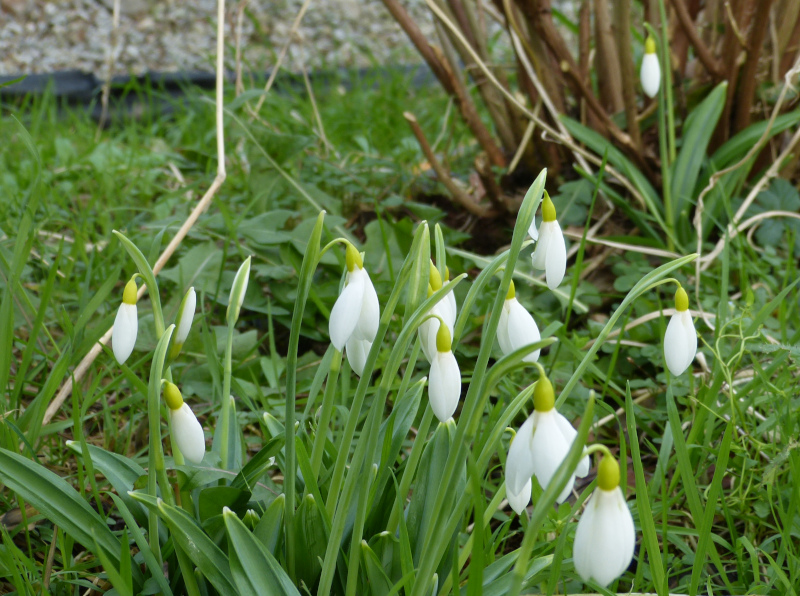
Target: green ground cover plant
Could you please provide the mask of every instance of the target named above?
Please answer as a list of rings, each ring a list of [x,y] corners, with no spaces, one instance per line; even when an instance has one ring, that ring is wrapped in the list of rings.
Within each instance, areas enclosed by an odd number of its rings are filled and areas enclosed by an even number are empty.
[[[144,106],[139,116],[118,118],[101,134],[86,116],[45,97],[6,107],[0,128],[0,328],[0,480],[2,592],[22,594],[516,594],[521,593],[794,594],[800,584],[800,486],[798,357],[797,189],[776,174],[791,160],[791,144],[769,166],[754,172],[756,151],[775,135],[795,135],[796,121],[782,113],[783,94],[768,123],[743,130],[712,153],[703,142],[724,97],[724,83],[697,106],[679,129],[669,177],[687,200],[681,227],[651,183],[605,139],[564,120],[600,166],[555,178],[543,169],[520,189],[516,212],[491,227],[452,208],[446,185],[427,175],[429,165],[403,112],[411,112],[455,172],[467,173],[479,152],[463,124],[448,118],[448,96],[430,88],[411,89],[404,74],[341,89],[336,85],[307,94],[250,91],[226,96],[222,121],[211,99],[194,92],[161,113],[159,89],[129,86]],[[225,179],[163,268],[158,259],[221,167]],[[558,413],[572,430],[549,430],[543,421]],[[224,122],[224,163],[213,151]],[[546,431],[548,449],[523,449]],[[599,512],[612,494],[618,517]],[[111,344],[97,343],[114,326]],[[563,251],[541,247],[563,241]]]

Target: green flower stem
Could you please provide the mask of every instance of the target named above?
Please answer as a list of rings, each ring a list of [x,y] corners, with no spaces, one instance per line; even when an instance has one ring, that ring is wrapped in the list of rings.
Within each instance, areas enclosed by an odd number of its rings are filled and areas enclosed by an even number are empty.
[[[314,473],[314,477],[318,480],[319,476],[319,471],[321,466],[328,429],[335,404],[337,383],[342,361],[342,354],[335,349],[331,360],[329,373],[323,397],[322,409],[312,450],[311,461],[312,469]]]
[[[148,494],[154,498],[158,496],[158,485],[161,484],[161,494],[164,499],[172,498],[172,490],[170,485],[167,481],[161,435],[161,417],[160,406],[161,384],[166,356],[169,345],[175,326],[171,324],[161,336],[155,350],[151,367],[148,389],[149,456],[148,475]],[[157,560],[161,563],[161,556],[158,531],[158,516],[155,510],[148,510],[149,523],[148,535],[151,549]]]
[[[402,294],[413,285],[411,277],[427,279],[430,269],[429,233],[427,224],[422,223],[415,233],[411,249],[402,266],[396,283],[381,316],[379,328],[354,397],[331,481],[326,507],[332,518],[332,525],[320,580],[318,594],[330,593],[336,567],[340,542],[343,536],[353,494],[370,450],[369,445],[377,440],[377,432],[370,433],[375,417],[371,415],[361,434],[348,470],[344,470],[346,460],[367,391],[371,383],[370,377],[380,348]],[[386,386],[395,375],[415,331],[425,314],[452,289],[463,277],[444,286],[421,304],[409,319],[395,342],[387,364],[382,375],[383,380],[374,397],[371,409],[378,417],[383,412],[386,396]],[[348,572],[352,573],[356,567],[361,548],[351,552]]]
[[[468,429],[477,428],[477,421],[473,420],[482,414],[477,407],[482,393],[489,359],[494,341],[483,341],[481,345],[472,378],[457,426],[453,444],[454,448],[450,450],[442,479],[437,492],[431,522],[427,528],[420,557],[421,565],[411,592],[412,596],[423,596],[438,564],[438,559],[430,555],[431,544],[445,510],[445,506],[455,489],[454,480],[457,468],[464,463],[466,451],[473,438]],[[483,331],[484,336],[494,338],[503,306],[520,252],[537,208],[543,195],[546,172],[544,168],[526,194],[520,209],[513,233],[511,246],[507,252],[494,260],[495,270],[505,263],[506,268],[492,307],[488,321]],[[454,336],[460,336],[467,314],[469,294],[457,322]],[[483,284],[488,283],[493,272],[490,264],[479,276]],[[470,292],[479,284],[477,279]],[[459,514],[459,510],[455,510],[454,515]]]
[[[564,387],[555,402],[555,407],[558,408],[565,402],[571,391],[580,380],[584,372],[592,362],[596,354],[627,307],[640,296],[654,288],[667,283],[678,283],[674,278],[662,279],[673,271],[693,261],[698,255],[694,253],[667,263],[645,275],[629,292],[623,301],[609,319]]]
[[[284,513],[286,552],[286,565],[288,574],[292,581],[296,580],[295,563],[295,542],[294,519],[296,494],[295,429],[296,388],[297,363],[300,333],[305,305],[308,298],[313,280],[313,275],[320,258],[320,243],[324,225],[325,211],[321,211],[318,216],[307,245],[299,273],[297,293],[292,317],[286,365],[286,390],[284,431],[285,435],[284,454],[284,480],[285,508]]]
[[[136,245],[123,234],[115,230],[111,231],[116,235],[136,265],[147,286],[154,317],[155,335],[160,338],[164,335],[165,326],[156,277],[149,263],[143,254]]]
[[[664,0],[659,0],[659,12],[662,34],[662,42],[659,46],[661,55],[662,72],[664,78],[662,87],[664,88],[666,97],[666,109],[669,155],[669,164],[673,163],[676,159],[676,144],[673,101],[672,80],[671,57],[669,46],[669,37],[668,22]]]
[[[229,325],[227,329],[227,334],[225,354],[223,364],[223,385],[220,422],[221,426],[220,431],[220,448],[221,468],[230,470],[233,466],[232,460],[234,455],[229,449],[231,416],[231,401],[230,397],[232,373],[233,325]]]

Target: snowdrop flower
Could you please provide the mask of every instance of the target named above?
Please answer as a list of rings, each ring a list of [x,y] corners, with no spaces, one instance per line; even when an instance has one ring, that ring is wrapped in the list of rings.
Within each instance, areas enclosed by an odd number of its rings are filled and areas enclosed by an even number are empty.
[[[531,476],[535,475],[542,489],[546,489],[555,472],[566,456],[576,436],[577,432],[564,416],[557,412],[554,406],[555,398],[552,385],[547,377],[542,375],[536,385],[534,392],[534,412],[521,426],[510,446],[505,468],[506,478],[506,491],[509,503],[519,515],[530,501],[531,489]],[[558,503],[564,502],[571,492],[576,476],[583,477],[587,475],[590,467],[588,454],[580,461],[575,472],[557,499]]]
[[[347,270],[344,287],[331,312],[329,323],[329,334],[334,347],[341,352],[347,347],[346,355],[353,370],[360,376],[378,329],[380,316],[380,308],[377,294],[367,272],[363,267],[362,257],[355,247],[348,243],[346,251],[346,266]]]
[[[121,366],[128,359],[132,352],[135,344],[138,331],[137,300],[137,287],[134,276],[127,283],[124,289],[122,303],[118,310],[113,327],[112,335],[113,339],[112,346],[116,360]]]
[[[502,353],[506,355],[526,345],[539,341],[541,337],[537,326],[532,316],[519,302],[515,296],[515,286],[512,280],[503,306],[497,330],[497,337]],[[541,350],[537,350],[523,357],[523,361],[531,363],[537,362]]]
[[[183,299],[180,305],[176,319],[176,328],[170,353],[170,359],[174,359],[179,355],[191,328],[196,309],[196,294],[194,288],[190,287]]]
[[[234,326],[239,318],[240,310],[244,300],[249,280],[249,276],[251,264],[251,257],[247,257],[238,270],[233,281],[229,297],[228,306],[226,312],[226,321],[229,327]]]
[[[566,247],[564,237],[556,216],[556,209],[548,193],[545,190],[543,204],[543,218],[536,236],[531,234],[534,239],[538,238],[536,246],[532,256],[532,265],[534,269],[545,270],[546,283],[551,290],[557,289],[564,277],[566,269]]]
[[[456,359],[452,352],[452,342],[450,332],[446,325],[440,325],[436,337],[436,352],[433,357],[429,376],[429,386],[428,390],[430,403],[434,413],[441,423],[451,418],[457,407],[461,393],[461,379],[460,370]]]
[[[633,519],[619,484],[620,470],[618,462],[611,455],[605,455],[598,466],[598,485],[590,498],[577,527],[574,541],[573,554],[575,569],[585,582],[592,580],[601,586],[605,587],[625,572],[633,558],[636,536]]]
[[[442,302],[445,308],[444,309],[443,317],[445,322],[452,331],[457,317],[457,304],[454,292],[450,291],[446,295]],[[450,274],[449,269],[445,266],[445,282],[450,281]]]
[[[659,62],[657,57],[655,40],[650,36],[648,36],[645,43],[645,53],[642,62],[640,72],[640,78],[643,90],[648,97],[652,98],[656,96],[659,89],[661,78],[661,74]]]
[[[689,303],[688,295],[683,288],[679,287],[675,295],[675,305],[677,312],[671,316],[664,338],[664,351],[666,364],[671,373],[675,376],[681,375],[691,364],[695,357],[697,350],[697,337],[691,315],[688,309]]]
[[[198,465],[202,460],[205,453],[205,439],[202,427],[189,406],[184,401],[180,391],[176,385],[166,381],[163,392],[165,401],[168,407],[172,431],[172,440],[187,460]]]
[[[452,338],[456,314],[454,293],[449,292],[444,298],[428,311],[428,315],[433,315],[423,321],[419,327],[419,332],[422,350],[428,362],[431,364],[436,354],[436,341],[441,319],[447,327]],[[430,267],[428,293],[428,298],[443,286],[441,274],[431,261]]]

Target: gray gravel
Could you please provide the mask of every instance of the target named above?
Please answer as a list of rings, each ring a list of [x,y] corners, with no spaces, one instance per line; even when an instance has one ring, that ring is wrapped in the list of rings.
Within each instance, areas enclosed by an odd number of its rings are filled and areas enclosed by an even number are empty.
[[[31,74],[77,69],[104,77],[111,38],[113,0],[0,0],[0,75]],[[121,0],[122,9],[112,75],[141,74],[147,71],[214,71],[216,0]],[[397,63],[419,62],[419,58],[404,33],[391,17],[380,0],[312,0],[287,58],[287,67],[297,72],[303,63],[307,68],[369,66]],[[248,0],[243,25],[242,43],[244,62],[248,71],[262,73],[272,68],[276,56],[289,36],[294,19],[303,4],[302,0]],[[232,69],[236,1],[227,2],[226,44],[226,66]],[[405,0],[405,4],[427,34],[431,36],[432,20],[423,0]]]

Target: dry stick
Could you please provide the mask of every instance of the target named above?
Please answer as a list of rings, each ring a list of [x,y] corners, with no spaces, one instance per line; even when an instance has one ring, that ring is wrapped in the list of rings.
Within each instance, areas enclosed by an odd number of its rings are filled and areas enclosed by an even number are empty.
[[[318,131],[318,135],[322,141],[326,149],[330,152],[339,157],[338,153],[328,140],[326,135],[321,116],[319,112],[315,97],[308,75],[305,63],[305,61],[301,59],[300,64],[304,82],[311,104],[314,117],[317,123]]]
[[[750,37],[748,41],[749,49],[746,61],[742,70],[740,80],[740,89],[737,94],[738,98],[737,109],[735,117],[736,131],[744,130],[750,124],[752,107],[756,90],[757,80],[757,72],[762,48],[769,24],[770,6],[773,0],[761,0],[754,17],[750,30]]]
[[[460,111],[464,120],[480,145],[489,157],[492,165],[505,168],[506,162],[505,157],[495,142],[493,136],[483,123],[469,95],[461,82],[455,74],[452,67],[443,56],[442,51],[430,45],[422,32],[403,6],[396,0],[383,0],[384,4],[395,19],[401,26],[449,95],[455,98]],[[468,43],[467,48],[474,60],[477,55]],[[455,35],[463,40],[463,35],[455,28]],[[493,84],[497,81],[493,74],[488,75]],[[443,14],[438,7],[431,7],[434,11]],[[478,56],[476,63],[483,64]]]
[[[693,23],[683,0],[671,0],[674,9],[680,24],[695,50],[700,61],[711,75],[716,78],[722,78],[723,74],[718,61],[712,54],[699,35]]]
[[[635,70],[632,53],[632,44],[630,30],[630,0],[618,0],[614,5],[614,11],[617,46],[622,84],[622,89],[627,125],[627,130],[631,137],[632,142],[638,151],[642,152],[641,136],[637,119],[636,86]]]
[[[473,201],[468,194],[463,191],[452,179],[446,170],[436,158],[415,116],[409,112],[404,112],[404,117],[408,122],[426,158],[435,172],[438,178],[445,186],[450,193],[454,201],[472,214],[478,217],[487,217],[495,214],[489,208],[480,205]]]
[[[112,28],[106,63],[106,79],[103,84],[101,100],[101,113],[95,137],[95,141],[97,141],[108,117],[108,106],[113,64],[118,42],[118,32],[120,16],[120,0],[114,0],[112,16]]]
[[[614,36],[607,0],[593,0],[594,8],[594,23],[596,58],[594,63],[597,74],[597,81],[598,89],[603,106],[609,113],[617,113],[626,109],[623,93],[625,82],[621,71],[620,54],[618,50],[624,31],[618,31]],[[615,5],[615,15],[624,4],[624,0],[616,0]],[[581,67],[576,67],[582,82],[585,86],[585,80]],[[623,48],[630,52],[630,42]],[[631,83],[628,91],[632,92],[634,87]]]
[[[613,241],[586,235],[586,242],[592,243],[641,254],[646,254],[671,259],[681,258],[681,254],[659,249]],[[578,240],[583,239],[583,234],[566,230],[562,233],[567,237]]]
[[[296,34],[303,17],[309,6],[311,0],[305,0],[298,13],[294,21],[290,30],[286,41],[282,47],[276,62],[265,85],[264,91],[256,105],[255,108],[250,109],[251,120],[257,116],[265,101],[266,95],[270,90],[285,58],[293,38]]]
[[[697,207],[694,221],[698,239],[697,246],[699,255],[702,248],[702,215],[704,208],[704,198],[716,185],[723,175],[737,169],[759,152],[768,138],[788,91],[791,87],[790,81],[800,72],[800,57],[785,75],[785,82],[766,128],[760,139],[740,161],[728,168],[712,175],[707,186],[698,197]],[[770,180],[778,175],[781,165],[792,152],[795,146],[800,140],[800,128],[792,137],[788,144],[747,196],[745,200],[737,211],[728,227],[728,235],[733,235],[739,222],[760,191]],[[726,240],[724,235],[718,242],[712,252],[705,256],[699,256],[696,262],[696,291],[699,296],[700,272],[708,269],[712,262],[723,250]]]
[[[244,10],[249,0],[240,0],[237,4],[235,11],[236,13],[235,44],[235,95],[238,97],[244,90],[242,70],[242,63],[241,40],[243,24],[243,16]]]
[[[201,214],[207,207],[226,178],[223,115],[223,88],[224,28],[225,0],[217,0],[217,48],[216,71],[216,123],[218,167],[215,179],[153,266],[153,273],[157,275],[173,254]],[[42,425],[46,425],[60,408],[63,403],[71,394],[74,382],[81,380],[91,365],[111,338],[113,328],[109,328],[78,365],[71,376],[62,386],[54,399],[49,405],[44,415]],[[143,284],[137,292],[140,299],[147,287]]]

